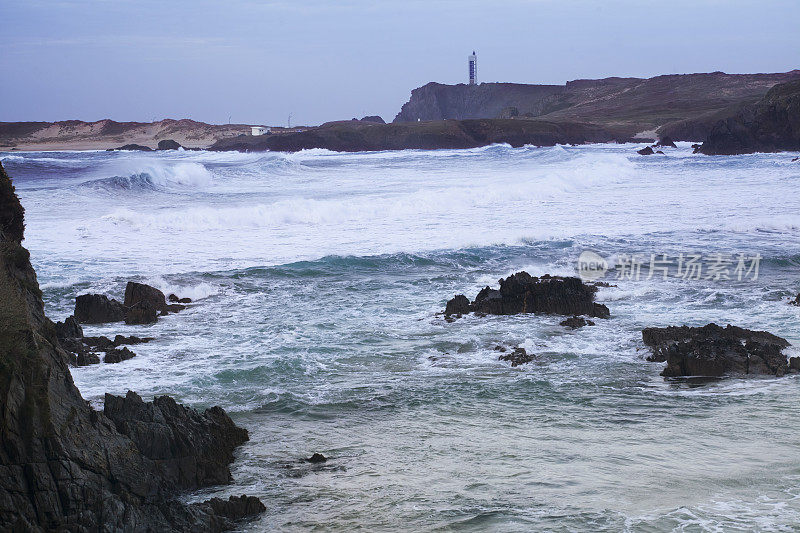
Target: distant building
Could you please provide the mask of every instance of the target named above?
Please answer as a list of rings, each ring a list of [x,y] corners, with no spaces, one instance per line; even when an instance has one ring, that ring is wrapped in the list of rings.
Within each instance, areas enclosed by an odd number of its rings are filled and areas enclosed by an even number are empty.
[[[473,51],[472,55],[468,56],[469,74],[469,84],[474,86],[477,82],[477,60],[475,51]]]
[[[271,129],[268,127],[258,126],[255,126],[251,127],[251,132],[253,136],[256,136],[263,135],[271,133]]]

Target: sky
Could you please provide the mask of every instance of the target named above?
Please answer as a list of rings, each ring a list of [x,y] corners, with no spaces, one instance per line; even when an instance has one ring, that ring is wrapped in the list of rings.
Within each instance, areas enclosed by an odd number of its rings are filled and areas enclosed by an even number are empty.
[[[573,79],[720,71],[732,73],[783,72],[800,67],[800,2],[796,0],[591,1],[575,0],[462,0],[342,1],[168,0],[0,0],[0,121],[100,120],[136,121],[187,118],[213,123],[285,125],[291,113],[293,126],[378,114],[390,122],[414,89],[428,82],[463,83],[467,81],[467,55],[477,50],[479,82],[562,83]]]

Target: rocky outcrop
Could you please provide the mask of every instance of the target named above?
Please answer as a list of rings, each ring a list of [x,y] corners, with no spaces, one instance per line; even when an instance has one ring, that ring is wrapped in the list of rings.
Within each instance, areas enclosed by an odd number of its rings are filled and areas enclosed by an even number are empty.
[[[662,136],[654,146],[657,147],[666,147],[677,148],[677,147],[671,137],[667,136]]]
[[[800,80],[776,85],[758,103],[745,107],[735,114],[717,122],[704,142],[696,151],[708,155],[728,155],[761,152],[794,151],[800,150]]]
[[[131,281],[129,281],[126,286],[124,297],[124,305],[127,307],[132,307],[141,302],[148,302],[156,311],[162,311],[167,307],[166,298],[163,292],[151,286]]]
[[[596,287],[585,284],[578,278],[545,275],[540,277],[533,277],[523,271],[499,280],[500,288],[495,290],[487,286],[479,292],[474,301],[470,303],[464,295],[458,295],[447,303],[445,315],[472,313],[482,314],[507,315],[525,313],[573,315],[585,315],[593,317],[608,318],[610,314],[608,309],[605,305],[594,302]]]
[[[562,321],[559,325],[567,327],[571,329],[578,329],[588,325],[589,326],[593,326],[596,324],[592,321],[579,316],[573,316]]]
[[[638,155],[653,155],[654,151],[651,146],[648,146],[644,148],[637,151]]]
[[[510,362],[512,367],[518,366],[532,362],[536,357],[532,354],[528,354],[525,348],[521,347],[517,347],[512,351],[504,353],[499,356],[499,360],[503,361]]]
[[[363,122],[369,122],[381,124],[385,124],[385,122],[382,117],[375,115],[371,116],[366,116],[360,119],[362,123]]]
[[[642,332],[643,343],[651,349],[652,354],[647,360],[668,362],[661,375],[667,377],[690,376],[704,376],[717,377],[729,374],[748,375],[768,375],[783,376],[789,369],[787,358],[781,351],[790,345],[785,339],[764,331],[753,331],[729,325],[724,328],[712,323],[702,327],[687,327],[646,328]]]
[[[342,121],[328,123],[299,132],[276,135],[234,137],[222,139],[213,145],[209,150],[250,152],[269,151],[280,151],[293,152],[306,149],[319,148],[343,152],[414,149],[450,149],[473,148],[498,143],[506,143],[514,147],[527,145],[550,146],[557,144],[582,144],[592,142],[625,142],[631,139],[597,125],[574,122],[550,122],[539,120],[483,119],[479,120],[453,120],[425,122],[381,124],[357,121]]]
[[[21,244],[22,210],[9,179],[0,164],[0,414],[0,531],[220,531],[234,527],[234,521],[265,510],[256,499],[242,498],[187,504],[178,499],[178,491],[198,488],[230,477],[220,462],[230,461],[231,444],[242,441],[243,433],[218,408],[209,414],[200,414],[162,399],[148,407],[115,410],[114,419],[94,409],[83,399],[74,384],[68,366],[70,358],[58,339],[56,327],[46,316],[35,274]],[[117,428],[117,421],[127,423],[127,427],[146,428],[135,438]],[[185,461],[191,467],[179,476],[172,467]],[[163,426],[154,425],[156,407],[165,421]],[[147,455],[154,450],[165,452],[157,460]],[[174,445],[175,438],[186,445]],[[148,443],[139,438],[148,435]]]
[[[128,144],[115,148],[110,148],[105,151],[154,151],[150,147],[142,145],[136,144]]]
[[[165,139],[159,141],[157,145],[157,150],[178,150],[183,147],[176,141],[172,139]]]
[[[85,324],[94,324],[123,321],[125,318],[127,310],[125,306],[115,299],[109,299],[107,296],[98,294],[86,294],[77,296],[74,311],[74,317],[77,322]]]

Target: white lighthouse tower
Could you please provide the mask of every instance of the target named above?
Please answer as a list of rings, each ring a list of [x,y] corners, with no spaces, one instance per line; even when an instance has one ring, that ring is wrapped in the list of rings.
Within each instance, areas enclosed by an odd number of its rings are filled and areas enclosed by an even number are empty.
[[[477,75],[477,60],[475,51],[473,51],[472,55],[468,56],[469,74],[469,85],[476,85]]]

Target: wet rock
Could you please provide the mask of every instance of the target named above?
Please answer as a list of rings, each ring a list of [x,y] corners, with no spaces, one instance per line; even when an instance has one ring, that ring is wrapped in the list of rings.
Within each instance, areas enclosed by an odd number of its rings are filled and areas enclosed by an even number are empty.
[[[177,150],[183,147],[179,143],[174,140],[170,139],[166,139],[158,142],[157,146],[157,150]]]
[[[787,357],[781,351],[790,345],[785,339],[764,331],[753,331],[729,325],[725,328],[712,323],[702,327],[686,327],[647,328],[642,331],[643,342],[653,351],[649,361],[666,361],[667,365],[661,375],[666,377],[689,376],[721,376],[729,374],[752,375],[756,374],[782,376],[788,369]]]
[[[124,305],[114,299],[110,299],[104,295],[96,294],[85,294],[77,297],[74,312],[74,317],[77,322],[85,324],[94,324],[101,323],[116,322],[124,320],[126,310]]]
[[[157,311],[150,302],[145,301],[141,301],[128,309],[125,319],[126,324],[133,325],[139,325],[155,323],[157,320]]]
[[[192,302],[191,298],[185,297],[186,298],[181,298],[176,295],[172,293],[168,295],[168,299],[170,302],[175,303],[187,304]]]
[[[114,423],[117,430],[131,439],[143,455],[157,462],[162,466],[165,478],[176,486],[188,489],[229,482],[231,478],[229,464],[233,459],[233,450],[249,439],[247,431],[236,426],[221,407],[213,407],[201,413],[176,403],[170,396],[157,397],[151,402],[144,402],[138,394],[130,391],[123,397],[105,394],[104,414]]]
[[[659,150],[658,150],[654,153],[658,154],[665,155],[663,151]]]
[[[608,318],[610,314],[608,308],[593,301],[597,287],[585,284],[578,278],[545,275],[541,277],[532,277],[526,272],[522,271],[499,281],[500,289],[486,287],[480,291],[468,309],[478,315],[484,314],[507,315],[525,313],[573,315],[585,315],[593,317]],[[457,309],[465,312],[466,297],[457,297],[447,303],[451,311]]]
[[[637,151],[638,154],[643,155],[653,155],[654,153],[653,149],[649,146],[646,147]]]
[[[791,357],[789,360],[789,370],[794,373],[799,372],[800,372],[800,357]]]
[[[583,317],[577,316],[573,316],[562,321],[559,325],[568,327],[572,329],[577,329],[586,326],[594,326],[595,324],[593,321],[584,319]]]
[[[130,336],[116,335],[113,341],[113,346],[117,347],[121,345],[131,345],[145,343],[155,339],[152,337],[146,337],[142,338],[135,336]]]
[[[673,141],[669,136],[666,136],[662,138],[653,146],[658,147],[668,147],[677,148],[677,147]]]
[[[74,316],[69,316],[62,322],[55,322],[56,335],[60,339],[79,339],[83,337],[83,330],[79,323]]]
[[[789,302],[791,305],[800,306],[800,294],[799,292],[797,296],[794,300],[790,300]]]
[[[465,295],[457,295],[446,303],[445,316],[455,315],[459,315],[466,314],[470,312],[470,303],[468,299]]]
[[[314,453],[311,457],[305,459],[306,462],[317,464],[318,463],[323,463],[327,461],[327,458],[322,454],[318,453]]]
[[[156,311],[161,311],[165,309],[167,304],[163,292],[151,286],[135,282],[129,281],[126,286],[124,300],[125,307],[132,307],[139,303],[144,302],[150,303]]]
[[[524,348],[518,347],[509,353],[505,353],[499,356],[499,360],[504,361],[510,362],[512,367],[515,367],[520,365],[529,363],[535,359],[535,356],[532,354],[528,354]]]
[[[181,304],[167,304],[164,310],[173,313],[179,312],[180,311],[186,309],[186,306]]]
[[[75,362],[76,366],[86,366],[94,364],[100,364],[100,359],[99,354],[92,352],[82,352],[77,354]]]
[[[224,500],[219,498],[213,498],[204,502],[213,509],[213,514],[224,517],[230,520],[235,521],[255,516],[267,510],[264,504],[256,497],[243,495],[239,496],[230,496],[228,500]]]
[[[87,337],[83,337],[82,342],[88,347],[97,349],[99,351],[106,351],[115,347],[115,345],[113,341],[107,337],[103,336],[91,336]]]
[[[127,348],[123,347],[124,348],[112,348],[107,351],[104,358],[104,363],[118,363],[135,357],[135,353]]]
[[[150,147],[145,146],[131,143],[132,144],[128,144],[115,148],[110,148],[105,151],[153,151]]]

